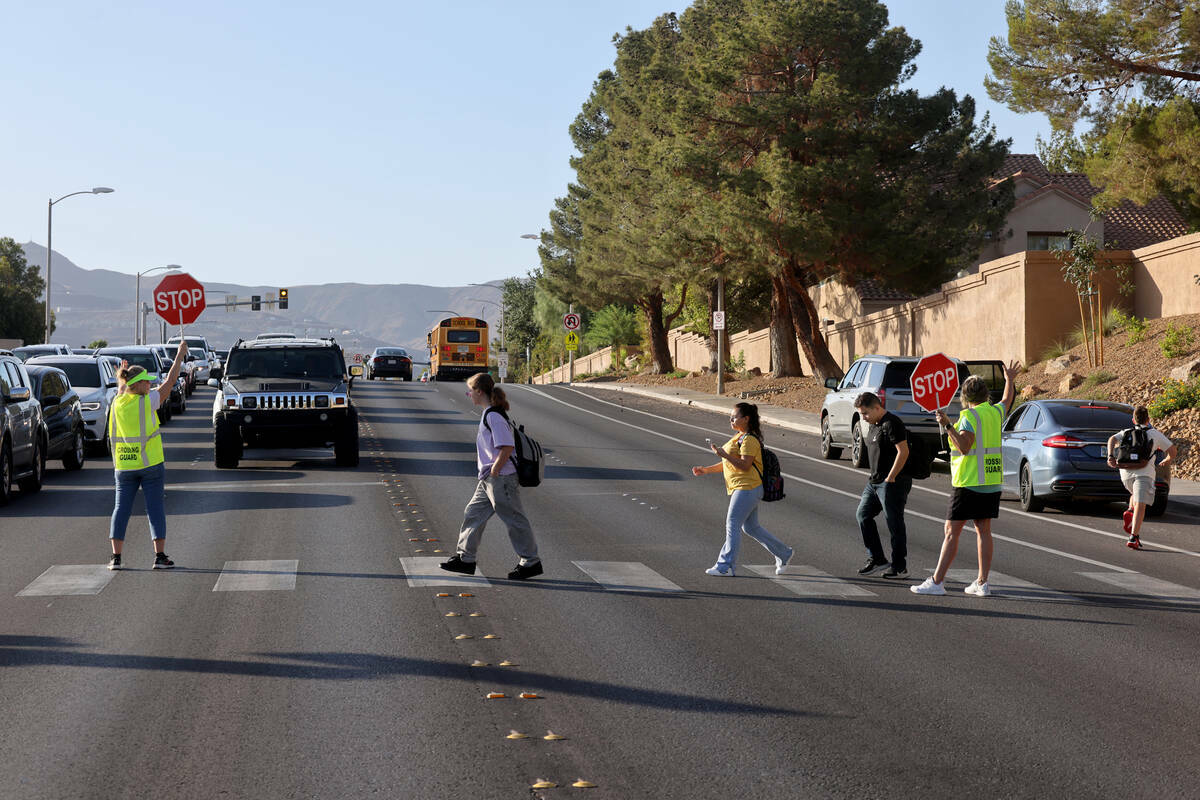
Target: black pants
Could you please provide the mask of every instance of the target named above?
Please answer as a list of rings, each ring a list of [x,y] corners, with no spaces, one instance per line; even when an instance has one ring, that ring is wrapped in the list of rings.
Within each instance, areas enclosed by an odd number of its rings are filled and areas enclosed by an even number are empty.
[[[887,560],[883,550],[875,517],[883,510],[891,537],[892,556],[891,561],[895,569],[906,568],[907,548],[906,525],[903,512],[912,486],[912,478],[900,475],[893,484],[867,482],[863,491],[856,515],[864,543],[870,556],[880,561]]]

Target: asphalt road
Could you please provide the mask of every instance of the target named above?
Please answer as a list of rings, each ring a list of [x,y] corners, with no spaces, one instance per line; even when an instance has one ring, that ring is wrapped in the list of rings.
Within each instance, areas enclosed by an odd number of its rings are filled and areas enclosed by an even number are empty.
[[[484,581],[456,586],[422,585],[428,562],[452,554],[463,506],[473,490],[475,413],[461,384],[357,384],[353,394],[362,414],[362,464],[341,470],[324,451],[251,451],[236,472],[213,468],[208,389],[166,427],[170,572],[154,570],[141,503],[126,540],[126,571],[60,568],[105,563],[113,484],[108,465],[94,458],[77,474],[51,469],[45,489],[0,509],[0,710],[0,797],[509,798],[579,794],[598,798],[1195,797],[1200,780],[1197,711],[1200,706],[1200,524],[1182,509],[1147,524],[1141,553],[1124,548],[1115,506],[1022,515],[1008,499],[998,522],[992,598],[967,598],[953,572],[946,598],[919,597],[907,590],[935,565],[949,486],[944,471],[919,484],[909,500],[909,584],[856,576],[864,557],[853,514],[866,474],[842,462],[821,462],[813,437],[765,431],[787,475],[787,499],[759,507],[763,523],[797,551],[788,575],[776,581],[767,551],[746,539],[737,578],[707,577],[723,538],[726,497],[719,477],[691,478],[689,467],[711,462],[702,441],[728,435],[723,415],[562,387],[511,387],[512,412],[549,451],[545,484],[521,491],[546,564],[546,576],[523,583],[503,578],[516,562],[499,519],[489,526],[479,558]],[[89,594],[60,594],[53,579],[67,573],[108,583]],[[974,571],[974,539],[966,534],[955,568]],[[531,789],[543,777],[559,788]]]

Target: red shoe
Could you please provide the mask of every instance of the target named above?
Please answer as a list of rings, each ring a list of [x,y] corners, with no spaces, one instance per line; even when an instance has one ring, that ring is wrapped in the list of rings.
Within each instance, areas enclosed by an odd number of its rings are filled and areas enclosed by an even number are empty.
[[[1134,517],[1133,511],[1127,509],[1123,514],[1123,526],[1124,530],[1127,534],[1131,534],[1132,530],[1133,517]]]
[[[1135,549],[1141,549],[1140,541],[1140,537],[1131,535],[1129,539],[1126,544],[1128,548]]]

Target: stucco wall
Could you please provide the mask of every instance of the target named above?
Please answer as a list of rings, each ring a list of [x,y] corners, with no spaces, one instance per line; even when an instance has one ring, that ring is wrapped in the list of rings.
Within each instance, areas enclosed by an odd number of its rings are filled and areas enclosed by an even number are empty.
[[[1137,287],[1134,304],[1134,313],[1141,317],[1155,318],[1200,313],[1200,287],[1196,284],[1194,276],[1200,273],[1200,232],[1149,246],[1133,251],[1134,265],[1134,281]]]

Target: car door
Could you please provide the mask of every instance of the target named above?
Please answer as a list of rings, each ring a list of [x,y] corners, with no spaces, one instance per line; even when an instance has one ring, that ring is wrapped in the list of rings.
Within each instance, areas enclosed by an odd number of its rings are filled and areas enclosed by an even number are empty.
[[[12,425],[12,454],[14,467],[23,471],[31,462],[34,449],[36,416],[34,409],[38,403],[32,394],[28,401],[20,402],[8,402],[9,415]],[[19,365],[11,361],[5,361],[0,365],[5,371],[9,389],[24,387],[32,389],[26,373]]]
[[[1003,477],[1002,484],[1004,489],[1010,491],[1016,491],[1018,486],[1017,473],[1021,462],[1022,446],[1024,439],[1024,432],[1021,428],[1022,420],[1034,407],[1029,404],[1025,404],[1009,415],[1002,428],[1001,446],[1003,465]]]
[[[833,440],[840,444],[850,444],[852,440],[851,423],[854,411],[853,402],[856,392],[861,383],[861,378],[867,369],[867,362],[859,361],[853,364],[829,400],[828,410],[830,421],[830,429]]]
[[[43,419],[46,426],[48,445],[47,458],[53,458],[56,453],[60,452],[65,438],[70,433],[69,410],[63,403],[63,396],[65,389],[54,372],[46,371],[40,375],[37,388],[37,395],[42,408]]]

